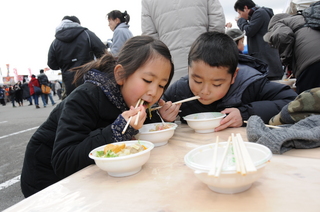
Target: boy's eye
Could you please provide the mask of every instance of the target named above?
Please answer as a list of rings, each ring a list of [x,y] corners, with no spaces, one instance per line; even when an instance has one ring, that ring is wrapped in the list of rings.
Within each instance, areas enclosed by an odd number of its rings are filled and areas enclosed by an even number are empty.
[[[151,83],[153,81],[151,81],[144,79],[143,80],[147,83]]]

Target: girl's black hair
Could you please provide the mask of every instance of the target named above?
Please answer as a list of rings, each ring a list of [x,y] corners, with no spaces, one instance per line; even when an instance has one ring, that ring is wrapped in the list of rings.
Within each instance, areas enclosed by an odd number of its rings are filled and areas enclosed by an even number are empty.
[[[235,4],[234,3],[234,8],[237,13],[237,10],[244,11],[244,7],[247,6],[248,8],[249,9],[250,9],[256,6],[256,4],[251,0],[237,0]]]
[[[202,61],[209,65],[213,67],[226,67],[230,70],[227,72],[233,75],[235,73],[238,63],[239,56],[239,52],[236,43],[227,35],[223,33],[217,32],[207,32],[200,35],[191,46],[188,57],[188,64],[190,68],[193,62]]]
[[[73,83],[78,84],[77,82],[81,82],[85,73],[92,69],[96,69],[100,71],[108,74],[108,76],[115,80],[114,77],[114,69],[117,64],[121,64],[123,68],[123,71],[120,76],[123,79],[127,79],[131,75],[139,68],[145,64],[148,60],[160,56],[165,58],[169,61],[171,65],[171,69],[169,78],[168,82],[165,87],[165,89],[168,87],[172,79],[174,72],[174,67],[169,49],[162,41],[153,38],[149,36],[135,36],[126,41],[119,54],[118,55],[117,59],[107,52],[100,58],[95,61],[90,62],[79,67],[76,67],[70,70],[76,72]]]
[[[107,15],[108,19],[114,20],[118,18],[119,18],[120,22],[121,23],[126,22],[124,23],[128,24],[130,20],[130,17],[128,13],[127,12],[126,10],[124,13],[123,13],[118,10],[114,10],[110,12]]]

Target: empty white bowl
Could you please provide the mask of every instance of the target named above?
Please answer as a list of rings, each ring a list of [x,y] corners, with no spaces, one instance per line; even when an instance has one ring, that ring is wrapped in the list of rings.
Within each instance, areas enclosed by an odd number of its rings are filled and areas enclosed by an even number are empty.
[[[224,161],[220,175],[217,177],[208,175],[212,165],[214,151],[215,147],[215,143],[204,145],[194,149],[185,155],[184,160],[186,165],[193,170],[197,178],[208,186],[212,190],[219,193],[230,194],[237,193],[245,191],[250,188],[253,183],[260,178],[263,173],[265,167],[271,159],[272,155],[270,149],[262,145],[254,143],[249,142],[245,142],[245,145],[254,164],[258,171],[253,172],[249,172],[244,175],[242,175],[236,171],[236,166],[232,148],[230,146],[227,156]],[[227,142],[219,142],[218,145],[217,164],[219,164],[222,158],[223,152],[227,145]]]
[[[219,112],[206,112],[202,113],[197,113],[188,115],[182,118],[185,120],[186,120],[189,127],[195,130],[195,132],[200,133],[207,133],[214,132],[214,128],[218,127],[220,124],[220,122],[226,115]]]
[[[123,143],[124,143],[128,146],[133,145],[139,142],[140,144],[145,146],[147,149],[138,153],[129,155],[110,158],[105,158],[97,157],[96,154],[97,151],[103,151],[106,145],[101,146],[93,150],[89,153],[89,157],[93,159],[98,167],[104,171],[106,171],[110,176],[117,177],[123,177],[132,175],[138,173],[141,169],[143,165],[147,162],[150,156],[150,151],[154,148],[154,144],[148,141],[139,140],[134,140],[130,141],[126,141],[115,143],[113,143],[117,145]]]
[[[170,126],[170,128],[161,130],[153,131],[150,130],[155,130],[157,125],[162,125],[162,121],[157,123],[145,124],[140,130],[139,128],[139,132],[136,136],[135,135],[136,139],[146,140],[152,142],[155,146],[156,147],[161,146],[167,144],[169,139],[172,137],[177,126],[177,124],[173,123],[166,123],[167,126]]]

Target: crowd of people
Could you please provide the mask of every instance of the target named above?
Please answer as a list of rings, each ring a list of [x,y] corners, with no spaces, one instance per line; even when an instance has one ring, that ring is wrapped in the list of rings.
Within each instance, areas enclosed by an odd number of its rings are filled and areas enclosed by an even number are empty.
[[[39,82],[39,75],[38,78],[32,74],[31,79],[28,83],[25,78],[21,81],[19,81],[13,85],[6,85],[0,86],[0,105],[5,106],[11,102],[13,108],[24,106],[24,102],[27,102],[29,106],[35,105],[36,108],[40,108],[39,103],[39,97],[41,97],[44,108],[48,103],[48,97],[49,97],[53,107],[56,103],[54,101],[52,96],[57,95],[59,100],[61,100],[61,96],[62,90],[61,85],[63,84],[58,80],[50,81],[46,78],[46,84],[50,89],[50,93],[46,94],[47,93],[40,93],[36,94],[34,90],[34,86],[38,86],[40,88],[42,84]],[[39,71],[44,75],[43,68]],[[42,79],[41,75],[40,79]]]
[[[276,116],[301,93],[320,86],[319,74],[320,54],[316,38],[320,38],[320,31],[306,26],[302,27],[290,37],[283,36],[282,31],[291,36],[289,28],[305,23],[302,16],[293,17],[288,14],[274,15],[272,9],[255,4],[252,0],[236,0],[233,8],[238,14],[236,21],[239,28],[232,28],[232,24],[226,22],[219,0],[181,1],[181,5],[169,0],[160,1],[142,0],[142,35],[133,36],[129,28],[130,15],[125,11],[113,10],[107,14],[110,29],[114,32],[113,39],[105,45],[94,33],[80,25],[80,20],[74,16],[65,16],[57,28],[55,38],[50,47],[48,57],[48,64],[51,69],[62,69],[62,83],[50,83],[41,69],[39,76],[32,75],[30,83],[20,82],[8,89],[9,96],[16,95],[11,101],[15,108],[15,100],[21,107],[25,98],[40,109],[38,98],[40,94],[45,108],[50,98],[52,106],[56,104],[52,99],[52,93],[38,93],[39,88],[49,86],[62,100],[53,110],[46,121],[35,132],[27,145],[21,177],[21,186],[23,194],[27,197],[95,162],[86,156],[94,148],[109,143],[133,139],[143,124],[161,121],[156,111],[147,113],[146,109],[155,105],[162,106],[158,111],[161,117],[168,122],[173,122],[178,119],[185,123],[183,117],[193,113],[206,112],[220,112],[227,115],[214,131],[220,131],[227,128],[245,126],[244,122],[257,115],[264,123],[274,122]],[[288,63],[296,80],[297,91],[286,85],[272,81],[283,79]],[[198,95],[198,100],[177,104],[171,103]],[[245,39],[248,46],[248,54],[243,54]],[[29,90],[29,98],[23,95],[27,86]],[[320,109],[307,115],[320,114]],[[129,121],[128,130],[121,132]],[[134,107],[141,99],[144,104]]]

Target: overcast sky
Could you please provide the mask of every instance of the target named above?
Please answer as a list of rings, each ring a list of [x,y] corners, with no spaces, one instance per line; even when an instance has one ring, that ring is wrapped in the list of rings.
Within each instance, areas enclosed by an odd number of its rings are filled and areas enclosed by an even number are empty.
[[[28,74],[28,68],[31,68],[33,74],[38,74],[40,69],[47,68],[47,54],[51,43],[54,39],[55,29],[65,15],[76,15],[80,20],[82,25],[92,31],[103,41],[112,38],[113,32],[109,29],[106,14],[113,10],[127,11],[131,18],[129,23],[130,29],[134,35],[141,35],[141,20],[140,16],[141,12],[141,0],[119,0],[115,1],[107,0],[53,0],[9,0],[7,1],[1,0],[0,5],[1,9],[0,16],[0,66],[3,76],[6,76],[7,72],[6,64],[10,64],[10,75],[13,76],[13,68],[17,68],[18,74]],[[283,11],[286,6],[288,0],[254,0],[257,5],[273,8],[275,14]],[[235,0],[219,0],[224,9],[227,22],[231,22],[237,27],[234,19],[237,15],[233,8]]]

